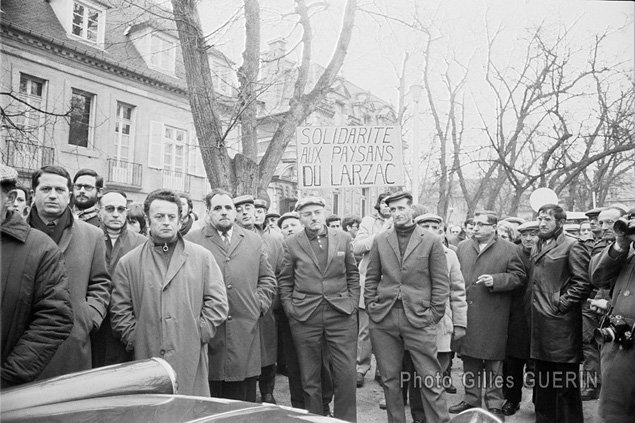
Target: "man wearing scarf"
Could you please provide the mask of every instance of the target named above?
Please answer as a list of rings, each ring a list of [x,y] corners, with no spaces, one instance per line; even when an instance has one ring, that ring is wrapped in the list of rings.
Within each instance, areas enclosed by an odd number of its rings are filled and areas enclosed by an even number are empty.
[[[536,423],[558,422],[563,423],[584,421],[580,387],[579,366],[583,359],[582,344],[582,318],[581,305],[588,297],[592,289],[588,274],[590,253],[584,243],[565,235],[563,229],[566,213],[560,206],[553,204],[545,204],[538,210],[539,240],[532,250],[531,257],[533,269],[529,286],[531,290],[531,358],[535,360],[535,401]]]
[[[29,225],[47,234],[58,246],[62,251],[67,270],[74,320],[74,325],[70,336],[60,346],[47,366],[40,375],[42,379],[90,369],[92,365],[90,334],[99,329],[105,314],[110,299],[111,279],[106,267],[105,256],[105,248],[101,230],[74,217],[69,206],[71,198],[71,177],[64,168],[57,166],[46,166],[35,172],[32,178],[32,185],[34,192],[34,203],[29,216]]]
[[[107,191],[100,199],[100,207],[99,218],[106,249],[106,262],[109,273],[114,276],[118,262],[123,256],[148,239],[141,234],[128,230],[127,223],[127,195],[121,191]],[[110,320],[110,312],[105,318],[99,330],[92,337],[93,368],[130,361],[133,357],[131,352],[126,351],[125,345],[113,335]]]
[[[150,239],[123,257],[118,264],[114,278],[114,287],[110,309],[113,333],[126,345],[128,351],[133,351],[136,360],[154,357],[164,358],[175,370],[179,386],[179,393],[185,395],[209,396],[208,375],[208,344],[228,315],[227,295],[220,270],[212,254],[198,245],[183,239],[178,231],[180,220],[181,204],[179,196],[174,191],[159,189],[149,194],[144,203],[144,210],[150,225]]]
[[[73,212],[76,217],[85,222],[97,227],[100,227],[99,212],[97,205],[103,192],[103,177],[99,176],[93,169],[81,169],[75,175],[73,179]]]

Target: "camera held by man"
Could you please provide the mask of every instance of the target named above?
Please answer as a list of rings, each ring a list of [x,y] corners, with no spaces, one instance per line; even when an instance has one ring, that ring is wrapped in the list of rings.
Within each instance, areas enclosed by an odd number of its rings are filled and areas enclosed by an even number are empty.
[[[633,344],[633,336],[635,328],[633,322],[620,315],[613,315],[609,313],[605,315],[600,324],[599,328],[595,329],[594,334],[595,341],[600,345],[611,342],[617,343],[620,347],[620,348],[627,349],[631,348]]]

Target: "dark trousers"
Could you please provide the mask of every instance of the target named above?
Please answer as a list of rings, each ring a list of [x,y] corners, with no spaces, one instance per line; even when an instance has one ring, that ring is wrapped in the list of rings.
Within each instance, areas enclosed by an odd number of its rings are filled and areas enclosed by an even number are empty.
[[[613,343],[603,344],[601,353],[602,377],[605,382],[602,386],[600,393],[599,408],[599,415],[605,422],[616,423],[631,423],[635,421],[635,345],[628,349],[624,349],[620,350],[617,344]]]
[[[449,421],[447,403],[441,383],[437,383],[436,377],[442,375],[443,371],[436,355],[436,329],[434,325],[422,328],[413,327],[406,318],[403,308],[395,306],[380,323],[370,321],[370,334],[373,347],[382,379],[389,423],[406,423],[405,412],[401,386],[404,350],[408,350],[418,374],[423,376],[421,391],[425,416],[429,421],[444,423]]]
[[[579,364],[573,363],[558,363],[539,360],[535,360],[534,364],[535,374],[535,401],[536,423],[578,423],[583,422],[583,412],[580,389]]]
[[[582,314],[583,330],[582,335],[584,360],[583,365],[583,386],[590,388],[596,388],[601,378],[600,353],[599,348],[594,339],[594,330],[599,326],[599,319],[597,314],[589,308],[589,303],[585,301],[582,307]]]
[[[258,379],[258,383],[261,396],[263,396],[266,394],[273,394],[275,386],[276,366],[275,363],[268,366],[261,367],[261,373]]]
[[[281,343],[281,354],[279,353],[278,357],[284,357],[287,369],[291,404],[293,408],[305,409],[304,397],[300,372],[300,367],[288,319],[285,313],[281,312],[277,317],[278,331],[278,338]],[[325,344],[323,364],[321,370],[322,392],[322,415],[327,415],[331,412],[329,405],[333,398],[333,386],[330,362],[330,357],[328,350]]]
[[[324,358],[323,349],[326,343],[331,357],[334,394],[334,404],[333,411],[334,417],[351,422],[356,422],[356,366],[358,325],[357,320],[357,314],[347,315],[332,308],[325,300],[307,320],[302,322],[290,318],[289,322],[295,345],[299,363],[306,408],[310,412],[320,414],[323,408],[321,376]]]
[[[503,365],[504,385],[503,391],[505,400],[514,403],[520,403],[522,398],[522,391],[524,380],[524,368],[527,362],[527,360],[515,357],[507,357]]]
[[[210,393],[211,397],[215,397],[252,402],[256,402],[256,383],[258,376],[246,378],[242,381],[209,381]]]
[[[464,374],[463,378],[465,391],[464,401],[469,404],[480,408],[483,395],[485,404],[488,409],[501,409],[504,403],[503,386],[503,360],[485,360],[462,355]]]

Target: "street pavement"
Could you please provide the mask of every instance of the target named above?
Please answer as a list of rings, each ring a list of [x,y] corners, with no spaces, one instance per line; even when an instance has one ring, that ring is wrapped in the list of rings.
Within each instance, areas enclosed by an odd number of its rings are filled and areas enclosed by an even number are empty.
[[[386,411],[379,408],[379,403],[384,399],[383,390],[379,384],[374,379],[375,361],[373,356],[372,367],[366,376],[364,386],[357,389],[357,415],[359,423],[383,423],[387,421]],[[534,423],[535,417],[531,400],[531,389],[524,388],[523,393],[521,408],[514,416],[506,417],[506,423]],[[453,361],[453,368],[452,375],[454,384],[458,390],[457,394],[446,394],[447,401],[449,406],[459,403],[462,399],[464,392],[461,384],[462,364],[460,359],[456,358]],[[289,392],[287,378],[281,375],[277,375],[274,395],[279,405],[290,406]],[[583,402],[585,423],[600,423],[597,413],[598,400]],[[408,406],[406,410],[407,421],[412,421]]]

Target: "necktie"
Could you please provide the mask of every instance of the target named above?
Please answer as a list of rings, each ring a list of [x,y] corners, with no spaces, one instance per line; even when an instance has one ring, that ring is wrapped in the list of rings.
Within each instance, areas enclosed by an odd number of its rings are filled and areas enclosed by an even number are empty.
[[[56,226],[55,222],[50,222],[46,225],[49,233],[53,233],[53,230],[54,232]]]
[[[230,238],[228,232],[223,232],[222,235],[223,240],[226,247],[229,247],[230,243]]]

